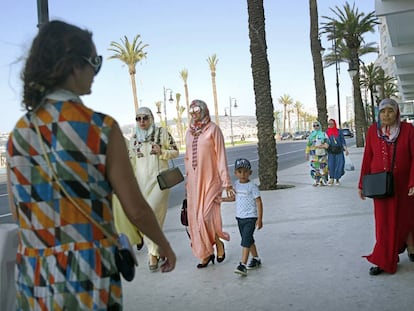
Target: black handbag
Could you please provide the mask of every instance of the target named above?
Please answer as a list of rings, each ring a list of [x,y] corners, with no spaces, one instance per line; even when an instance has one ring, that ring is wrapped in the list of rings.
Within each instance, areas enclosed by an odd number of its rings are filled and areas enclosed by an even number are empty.
[[[175,167],[170,168],[159,173],[157,177],[157,179],[159,186],[161,190],[168,189],[176,185],[184,180],[184,178],[179,168],[174,166]]]
[[[181,210],[180,215],[181,224],[184,226],[188,226],[188,222],[187,207],[187,199],[184,199],[183,201]]]
[[[343,152],[343,147],[341,146],[329,146],[328,149],[328,153],[337,154],[341,154],[339,153]]]
[[[394,192],[394,185],[393,170],[395,158],[396,146],[396,141],[394,145],[393,156],[391,166],[391,171],[387,171],[376,173],[364,175],[362,181],[362,194],[366,197],[377,199],[387,198],[393,196]]]
[[[126,281],[133,281],[135,274],[135,268],[138,264],[136,257],[133,251],[132,247],[128,238],[124,233],[120,233],[118,237],[118,244],[116,248],[115,257],[115,262],[118,270]]]
[[[171,160],[172,164],[172,167],[168,168],[168,169],[161,172],[157,175],[157,179],[160,189],[163,190],[168,189],[182,182],[184,179],[183,175],[178,167],[175,167],[174,164],[173,160]],[[160,145],[161,143],[161,138],[160,140],[161,132],[161,127],[158,131],[157,144]],[[159,156],[158,158],[158,172],[159,170]]]

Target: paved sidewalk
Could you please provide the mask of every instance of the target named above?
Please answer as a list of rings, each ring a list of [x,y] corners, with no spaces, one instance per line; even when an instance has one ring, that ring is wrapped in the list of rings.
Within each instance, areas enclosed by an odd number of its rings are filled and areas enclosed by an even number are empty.
[[[278,172],[279,184],[293,185],[294,187],[281,190],[261,192],[264,208],[264,228],[255,234],[257,247],[263,263],[261,269],[249,271],[247,277],[238,276],[233,271],[241,257],[240,237],[234,216],[234,203],[223,203],[222,211],[224,228],[231,236],[231,241],[225,242],[226,254],[225,261],[200,270],[196,268],[198,260],[192,255],[187,235],[179,220],[180,206],[170,207],[164,229],[177,255],[177,267],[172,273],[149,272],[145,247],[137,253],[139,264],[135,280],[129,283],[124,281],[124,300],[125,310],[146,310],[150,311],[169,310],[208,310],[303,311],[345,311],[354,310],[379,311],[414,310],[414,264],[410,262],[405,254],[401,255],[398,272],[394,275],[384,274],[372,277],[367,273],[371,265],[360,256],[371,253],[374,240],[372,200],[359,200],[356,189],[363,148],[349,148],[356,171],[346,172],[340,186],[313,188],[307,163]]]

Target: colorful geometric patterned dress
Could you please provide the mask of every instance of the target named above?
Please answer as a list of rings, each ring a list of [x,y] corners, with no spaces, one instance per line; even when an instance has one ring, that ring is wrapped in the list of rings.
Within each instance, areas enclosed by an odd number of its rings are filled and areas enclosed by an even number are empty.
[[[7,149],[13,195],[18,214],[19,240],[16,268],[17,310],[122,310],[122,291],[120,277],[115,264],[114,255],[114,245],[104,236],[102,232],[80,213],[58,189],[57,185],[51,182],[51,173],[44,158],[39,139],[30,119],[36,117],[49,158],[63,185],[79,205],[98,222],[115,235],[112,207],[112,189],[106,177],[106,156],[108,137],[115,121],[107,115],[95,112],[80,103],[67,101],[54,103],[47,103],[33,115],[28,113],[19,120],[9,138]]]

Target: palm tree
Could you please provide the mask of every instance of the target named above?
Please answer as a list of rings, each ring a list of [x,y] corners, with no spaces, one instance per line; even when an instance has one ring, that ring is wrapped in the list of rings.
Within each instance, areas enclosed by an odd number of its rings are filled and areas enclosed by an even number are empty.
[[[131,44],[125,35],[123,40],[121,37],[121,43],[113,41],[109,44],[112,48],[107,49],[116,53],[108,58],[111,59],[118,59],[127,65],[129,71],[133,93],[135,110],[135,115],[138,110],[138,101],[136,85],[135,77],[136,71],[136,64],[140,62],[142,59],[146,58],[147,54],[144,50],[144,48],[148,47],[148,44],[143,44],[143,41],[138,41],[141,35],[137,34],[133,40]]]
[[[398,88],[398,87],[395,82],[389,82],[385,84],[384,90],[384,94],[385,98],[398,97],[397,95],[399,91]]]
[[[380,93],[378,98],[377,99],[377,103],[379,106],[379,102],[383,99],[386,98],[385,89],[387,84],[389,83],[393,83],[395,80],[396,79],[390,76],[386,75],[385,76],[385,71],[380,67],[378,74],[378,75],[376,78],[376,83],[378,87]]]
[[[188,71],[187,69],[183,69],[183,70],[179,72],[180,76],[184,83],[185,96],[186,100],[187,114],[187,121],[189,125],[190,123],[189,106],[190,106],[189,101],[188,84],[187,85],[188,77]]]
[[[251,64],[255,97],[257,125],[258,145],[258,153],[259,159],[258,172],[261,190],[271,190],[277,188],[277,156],[276,143],[274,135],[274,108],[271,93],[271,89],[268,58],[267,53],[263,0],[247,0],[248,12],[248,21],[250,45]]]
[[[300,130],[300,118],[303,106],[301,102],[299,101],[295,101],[294,106],[293,104],[297,117],[297,130]]]
[[[356,74],[352,79],[355,117],[356,139],[356,147],[364,147],[364,136],[367,130],[367,126],[361,93],[359,68],[360,56],[372,52],[377,52],[376,48],[372,47],[373,43],[364,44],[363,34],[375,31],[374,26],[379,23],[374,11],[366,15],[359,12],[354,3],[352,7],[346,1],[342,9],[337,6],[331,10],[335,15],[335,17],[322,17],[329,21],[324,24],[324,31],[328,36],[328,40],[336,40],[339,58],[339,60],[348,62],[350,70],[356,70]]]
[[[323,70],[322,54],[321,56],[322,49],[319,32],[318,12],[317,5],[317,0],[309,0],[310,14],[310,38],[311,52],[313,61],[314,75],[315,88],[316,98],[316,103],[318,114],[318,119],[321,124],[323,129],[327,129],[327,108],[326,93],[325,82]]]
[[[177,123],[176,121],[177,127],[178,135],[180,139],[180,141],[179,145],[181,146],[181,144],[183,141],[182,126],[182,122],[181,117],[182,113],[180,113],[180,107],[179,102],[181,98],[181,94],[180,93],[176,93],[176,105],[177,119]]]
[[[286,132],[286,125],[287,113],[289,109],[289,108],[293,103],[293,99],[289,96],[291,95],[284,94],[283,96],[279,97],[278,102],[283,105],[284,110],[283,125],[283,132]]]
[[[207,60],[210,69],[212,82],[213,94],[214,101],[215,117],[215,122],[219,127],[219,123],[218,104],[217,98],[216,81],[216,68],[218,61],[216,54],[212,54],[214,55],[209,56]]]
[[[362,86],[370,92],[371,107],[371,122],[375,124],[375,107],[374,94],[376,91],[376,86],[379,82],[380,73],[381,69],[382,68],[377,66],[373,63],[370,64],[362,67],[361,82],[360,80],[361,86]]]

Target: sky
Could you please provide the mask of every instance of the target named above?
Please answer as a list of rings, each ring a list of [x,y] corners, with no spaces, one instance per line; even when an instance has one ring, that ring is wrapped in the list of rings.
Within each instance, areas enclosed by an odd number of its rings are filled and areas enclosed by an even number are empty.
[[[123,0],[113,1],[91,0],[49,0],[49,20],[58,19],[91,31],[98,52],[104,59],[102,69],[95,78],[91,94],[82,98],[85,104],[92,109],[112,115],[121,125],[134,123],[135,115],[131,83],[127,67],[121,61],[107,59],[114,53],[108,50],[112,41],[118,42],[126,35],[131,41],[138,33],[142,42],[149,45],[145,50],[148,57],[136,66],[136,81],[139,105],[149,107],[155,113],[155,102],[163,100],[165,88],[177,93],[181,94],[180,105],[185,105],[184,84],[179,73],[184,69],[188,70],[189,99],[203,99],[214,114],[214,104],[210,70],[207,60],[213,53],[217,55],[216,77],[219,113],[223,115],[231,102],[237,101],[237,108],[232,108],[232,116],[254,116],[256,112],[251,67],[248,30],[247,0]],[[264,0],[266,36],[273,104],[276,110],[283,110],[277,99],[286,94],[302,104],[305,110],[316,115],[315,91],[309,37],[309,0],[284,1],[280,0]],[[10,132],[23,112],[21,104],[22,85],[20,77],[25,57],[38,30],[37,0],[0,0],[2,15],[0,22],[0,92],[1,96],[0,133]],[[328,105],[336,104],[336,86],[334,65],[324,70]],[[346,64],[340,64],[340,103],[345,103],[345,97],[352,95],[352,87]],[[318,0],[319,23],[326,21],[322,16],[335,17],[330,8],[343,7],[345,1],[332,0]],[[361,0],[355,5],[360,12],[368,13],[375,10],[374,0]],[[176,116],[175,104],[166,101],[167,113],[169,120]],[[366,42],[379,41],[377,33],[366,36]],[[333,44],[321,36],[322,44],[327,50]],[[374,61],[377,55],[370,55],[364,62]]]

